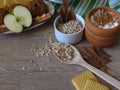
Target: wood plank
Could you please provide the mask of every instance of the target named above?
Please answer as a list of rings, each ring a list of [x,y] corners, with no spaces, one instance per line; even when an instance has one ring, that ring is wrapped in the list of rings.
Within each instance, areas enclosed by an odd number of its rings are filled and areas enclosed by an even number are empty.
[[[48,41],[49,35],[52,35],[52,39],[53,41],[57,41],[54,36],[53,22],[52,24],[51,21],[39,27],[29,31],[26,31],[22,33],[18,34],[13,34],[15,33],[10,34],[0,35],[0,90],[75,90],[75,89],[71,82],[71,79],[75,76],[85,71],[86,69],[80,66],[72,65],[68,65],[61,63],[58,61],[57,61],[55,57],[51,55],[50,58],[50,62],[47,57],[36,57],[35,53],[30,51],[30,48],[31,50],[33,44],[36,44],[39,48],[44,47],[44,44]],[[112,62],[108,64],[109,70],[109,74],[120,80],[120,54],[119,55],[120,49],[120,38],[119,40],[116,44],[111,47],[105,48],[106,51],[110,53],[109,54],[113,56]],[[90,45],[89,42],[84,39],[84,40],[79,43],[80,44],[75,45],[78,49],[82,46],[88,46]],[[112,88],[114,89],[112,90],[118,90],[116,89]],[[31,62],[32,59],[32,64]],[[42,67],[42,71],[41,69]]]

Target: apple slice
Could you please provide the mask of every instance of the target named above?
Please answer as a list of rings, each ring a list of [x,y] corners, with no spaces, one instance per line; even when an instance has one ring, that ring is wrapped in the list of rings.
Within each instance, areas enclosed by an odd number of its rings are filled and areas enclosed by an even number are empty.
[[[17,33],[22,32],[24,26],[25,27],[29,27],[32,23],[32,16],[30,12],[26,7],[22,6],[16,6],[11,13],[11,14],[6,15],[4,18],[4,23],[8,29],[12,31]]]
[[[13,13],[16,17],[18,22],[20,23],[25,27],[29,27],[32,23],[32,16],[30,12],[26,7],[22,6],[17,6],[13,9]]]
[[[4,21],[5,24],[8,29],[14,32],[18,33],[22,31],[23,29],[23,28],[22,24],[18,23],[15,16],[10,14],[9,14],[5,16]]]

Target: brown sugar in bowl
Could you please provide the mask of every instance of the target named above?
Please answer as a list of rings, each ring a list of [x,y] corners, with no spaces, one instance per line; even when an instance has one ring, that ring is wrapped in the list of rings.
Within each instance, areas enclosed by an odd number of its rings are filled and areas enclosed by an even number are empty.
[[[88,13],[85,18],[85,24],[86,22],[85,29],[85,36],[87,40],[95,46],[98,47],[105,47],[110,46],[116,42],[117,38],[120,28],[120,14],[116,11],[115,10],[108,7],[100,6],[102,7],[99,7],[95,8],[88,12]],[[98,10],[103,10],[107,12],[111,12],[117,17],[118,21],[119,24],[115,27],[114,28],[106,29],[100,28],[92,23],[90,20],[91,15]]]

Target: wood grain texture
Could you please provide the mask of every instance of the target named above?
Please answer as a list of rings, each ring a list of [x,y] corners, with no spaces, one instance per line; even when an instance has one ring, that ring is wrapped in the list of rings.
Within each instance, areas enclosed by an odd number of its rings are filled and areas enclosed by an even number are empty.
[[[35,53],[30,51],[30,48],[31,50],[33,44],[36,44],[40,49],[40,47],[44,47],[44,44],[48,41],[49,35],[52,35],[52,39],[53,41],[57,41],[54,36],[53,21],[49,21],[49,22],[39,27],[32,30],[23,32],[24,33],[17,34],[11,33],[13,34],[6,34],[0,35],[0,90],[76,90],[71,82],[71,79],[75,76],[85,71],[86,69],[82,67],[74,65],[68,65],[61,63],[58,61],[56,59],[53,55],[50,55],[50,60],[48,60],[48,58],[44,56],[42,57],[36,57]],[[106,51],[113,56],[112,62],[108,64],[109,70],[109,74],[120,80],[120,54],[120,38],[119,40],[116,44],[111,47],[105,48]],[[84,39],[84,40],[75,46],[79,49],[79,47],[85,46],[89,46],[90,45],[89,42]],[[112,88],[112,90],[116,90],[118,89]],[[33,61],[31,64],[31,60]],[[39,69],[42,68],[42,70]],[[103,83],[105,82],[103,81],[102,81]],[[24,70],[23,68],[24,66]]]

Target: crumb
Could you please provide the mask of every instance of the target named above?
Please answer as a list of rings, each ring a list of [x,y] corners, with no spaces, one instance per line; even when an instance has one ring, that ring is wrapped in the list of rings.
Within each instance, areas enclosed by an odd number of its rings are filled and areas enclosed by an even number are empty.
[[[44,69],[41,67],[38,69],[41,71]]]
[[[28,61],[31,63],[33,63],[33,60]]]
[[[38,65],[34,63],[33,65],[36,66]]]
[[[24,66],[23,65],[22,70],[25,70],[27,68]]]

